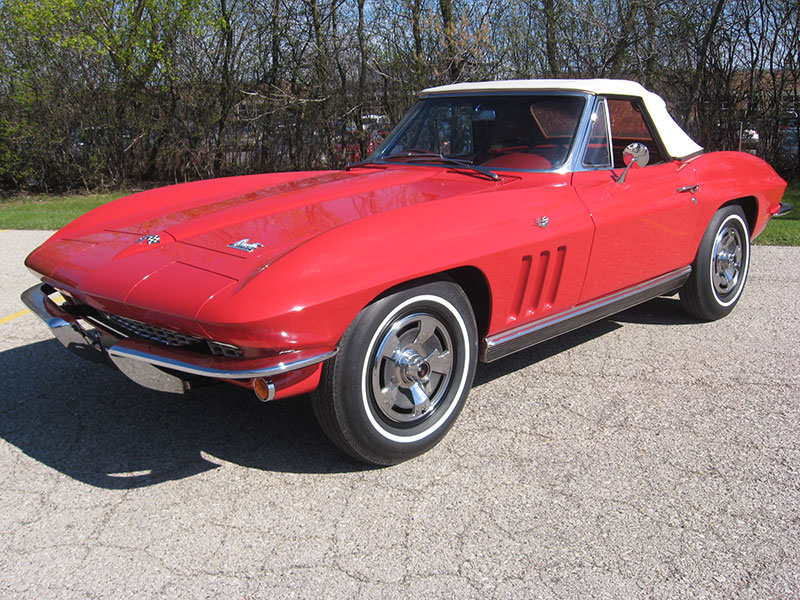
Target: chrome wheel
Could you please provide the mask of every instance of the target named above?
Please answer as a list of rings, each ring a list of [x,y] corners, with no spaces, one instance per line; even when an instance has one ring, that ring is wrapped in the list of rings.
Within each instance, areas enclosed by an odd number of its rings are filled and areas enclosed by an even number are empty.
[[[743,209],[736,205],[729,205],[719,209],[712,218],[700,243],[690,276],[680,291],[681,304],[689,314],[703,320],[712,321],[723,317],[731,311],[738,301],[744,288],[749,268],[750,242],[748,226]]]
[[[712,254],[712,281],[716,295],[722,298],[734,291],[739,281],[742,268],[743,248],[742,238],[738,229],[732,226],[727,226],[720,230],[716,238]]]
[[[392,324],[381,340],[372,362],[371,373],[371,391],[380,413],[391,421],[399,423],[410,423],[425,417],[436,409],[448,389],[453,369],[453,345],[447,326],[438,318],[431,314],[415,313],[404,317]]]
[[[376,464],[395,464],[423,453],[438,443],[451,427],[465,403],[474,374],[478,351],[478,333],[471,304],[462,287],[449,280],[432,280],[402,286],[370,303],[357,315],[340,340],[338,354],[324,365],[319,388],[312,395],[312,405],[321,426],[335,444],[356,459]]]

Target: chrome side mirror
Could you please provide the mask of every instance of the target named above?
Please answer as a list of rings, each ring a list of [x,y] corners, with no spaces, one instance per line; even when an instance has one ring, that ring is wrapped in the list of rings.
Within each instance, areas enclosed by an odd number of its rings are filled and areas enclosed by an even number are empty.
[[[650,155],[647,146],[639,142],[635,142],[627,145],[623,152],[623,161],[625,162],[626,166],[623,172],[616,182],[621,184],[625,182],[626,176],[628,171],[634,163],[639,167],[645,167],[649,162]]]

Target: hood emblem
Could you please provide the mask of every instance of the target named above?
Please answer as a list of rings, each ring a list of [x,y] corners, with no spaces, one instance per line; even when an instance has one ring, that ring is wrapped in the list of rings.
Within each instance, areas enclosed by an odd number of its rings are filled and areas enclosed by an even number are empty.
[[[549,218],[546,216],[540,216],[535,219],[534,224],[542,228],[546,228],[548,226],[549,222]]]
[[[254,242],[250,242],[249,238],[245,238],[228,245],[228,247],[241,250],[248,252],[253,252],[255,249],[263,247],[262,243]]]
[[[151,245],[160,243],[160,236],[157,234],[152,234],[150,235],[146,235],[141,237],[137,240],[137,244],[141,245],[142,243],[146,241],[148,245]]]

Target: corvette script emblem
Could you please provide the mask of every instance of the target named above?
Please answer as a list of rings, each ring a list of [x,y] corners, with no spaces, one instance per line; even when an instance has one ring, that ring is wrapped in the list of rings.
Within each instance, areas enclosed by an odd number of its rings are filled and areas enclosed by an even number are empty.
[[[242,250],[248,252],[253,252],[255,249],[263,247],[262,243],[254,242],[250,242],[249,238],[245,238],[228,245],[228,247],[237,249]]]
[[[159,234],[152,234],[150,235],[146,235],[141,237],[137,240],[137,244],[141,245],[142,243],[146,241],[148,245],[157,244],[161,242]]]

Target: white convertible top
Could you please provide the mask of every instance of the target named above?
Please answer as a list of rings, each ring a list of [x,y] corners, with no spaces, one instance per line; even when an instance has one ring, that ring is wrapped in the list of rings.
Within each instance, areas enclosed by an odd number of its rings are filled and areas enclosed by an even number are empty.
[[[584,92],[596,95],[615,95],[641,97],[668,154],[673,158],[680,159],[703,150],[701,146],[695,143],[669,115],[664,100],[659,96],[647,90],[637,82],[627,80],[605,79],[533,79],[459,83],[425,89],[421,93],[423,97],[434,95],[480,92],[515,91],[573,91]]]

